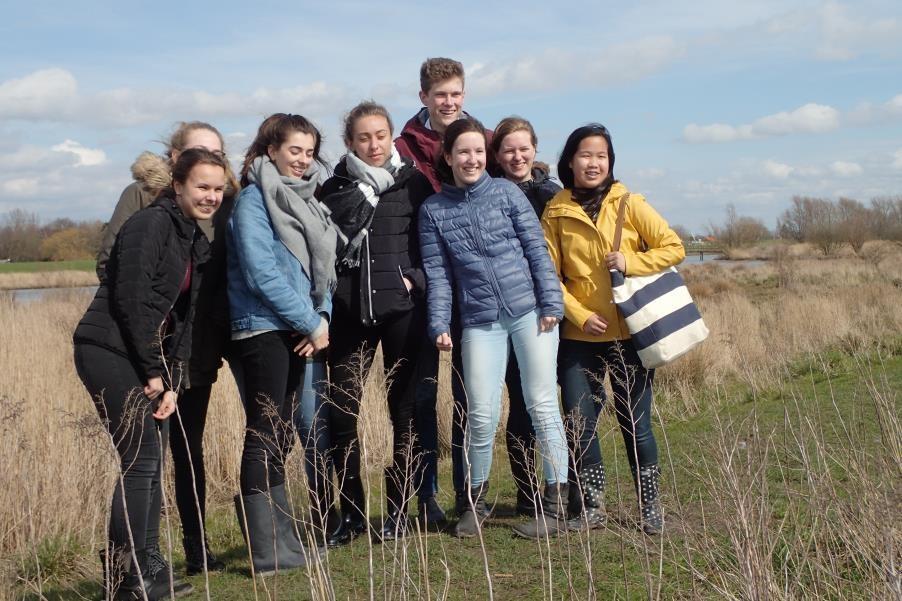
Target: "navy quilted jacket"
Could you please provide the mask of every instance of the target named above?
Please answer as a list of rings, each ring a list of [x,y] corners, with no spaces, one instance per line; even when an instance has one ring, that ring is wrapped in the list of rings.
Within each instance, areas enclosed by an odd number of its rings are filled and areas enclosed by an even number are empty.
[[[538,307],[542,316],[564,317],[561,287],[549,255],[538,219],[528,200],[514,183],[484,175],[476,183],[464,189],[443,184],[441,192],[428,198],[420,209],[419,231],[422,259],[427,278],[428,316],[428,333],[432,339],[450,330],[452,295],[457,300],[463,328],[498,322],[502,311],[512,317],[519,317]]]

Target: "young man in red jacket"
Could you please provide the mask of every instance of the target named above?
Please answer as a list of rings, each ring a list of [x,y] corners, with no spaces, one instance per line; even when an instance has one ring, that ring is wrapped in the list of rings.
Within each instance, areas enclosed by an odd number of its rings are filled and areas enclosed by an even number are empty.
[[[417,168],[430,182],[437,193],[441,186],[434,169],[446,127],[466,114],[463,110],[465,95],[465,77],[463,65],[457,60],[439,57],[426,59],[421,66],[419,97],[424,106],[407,122],[394,142],[399,154],[414,161]],[[429,523],[442,525],[445,519],[444,514],[435,499],[437,488],[437,421],[435,408],[437,393],[438,355],[433,344],[427,341],[421,363],[421,376],[417,392],[417,413],[418,431],[425,454],[425,467],[418,493],[420,516]],[[454,417],[452,421],[452,459],[453,483],[456,495],[455,510],[459,516],[468,503],[463,452],[464,429],[466,424],[466,400],[462,379],[463,372],[459,343],[452,348],[452,392],[454,403]],[[495,162],[490,147],[493,131],[486,130],[488,171],[492,173]],[[452,339],[457,343],[460,339],[460,326],[456,311],[452,318]]]

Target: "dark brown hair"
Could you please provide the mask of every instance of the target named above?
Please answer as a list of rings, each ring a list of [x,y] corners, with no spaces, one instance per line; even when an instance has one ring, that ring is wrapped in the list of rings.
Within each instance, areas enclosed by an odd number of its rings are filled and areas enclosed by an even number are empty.
[[[248,185],[247,173],[251,165],[256,158],[267,155],[269,146],[281,147],[292,133],[297,132],[312,135],[314,139],[314,160],[324,166],[320,153],[322,137],[318,129],[307,119],[300,115],[281,113],[276,113],[266,118],[259,127],[256,137],[247,150],[241,172],[241,183],[243,187]]]
[[[453,172],[444,157],[445,154],[451,154],[454,144],[459,137],[466,133],[477,133],[486,139],[486,134],[485,129],[481,122],[472,117],[468,116],[457,120],[450,124],[445,131],[438,157],[435,163],[435,171],[438,178],[442,183],[454,184]]]
[[[206,149],[200,148],[190,148],[181,152],[178,159],[172,168],[171,174],[173,183],[185,184],[192,170],[199,165],[209,165],[222,168],[227,177],[230,172],[225,158]]]
[[[429,58],[422,63],[420,71],[420,80],[421,90],[426,94],[436,84],[451,79],[458,76],[463,84],[465,78],[463,65],[458,61],[452,59],[440,57],[435,58]]]
[[[382,105],[370,100],[366,100],[361,102],[349,111],[344,119],[344,141],[349,145],[353,138],[353,127],[357,120],[364,117],[373,116],[380,116],[386,119],[389,129],[389,133],[393,134],[394,129],[392,120],[386,108]]]

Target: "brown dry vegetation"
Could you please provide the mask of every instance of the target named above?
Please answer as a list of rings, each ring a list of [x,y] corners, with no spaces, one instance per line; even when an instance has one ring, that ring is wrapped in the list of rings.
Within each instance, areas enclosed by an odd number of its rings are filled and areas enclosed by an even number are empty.
[[[45,288],[65,288],[95,286],[99,283],[94,272],[68,270],[62,271],[19,273],[0,273],[0,290],[30,289]]]
[[[892,597],[899,585],[899,528],[878,520],[882,512],[898,510],[899,463],[902,459],[896,392],[882,384],[877,373],[868,392],[890,446],[884,464],[876,467],[854,449],[853,438],[834,444],[805,417],[788,415],[790,435],[806,441],[797,445],[770,432],[758,432],[754,423],[717,423],[721,443],[715,453],[703,453],[690,469],[698,481],[709,483],[713,496],[671,510],[697,519],[679,526],[686,539],[676,548],[671,540],[655,549],[631,534],[623,534],[628,555],[644,548],[647,574],[645,593],[655,597],[661,572],[676,569],[665,565],[665,555],[688,565],[690,585],[682,594],[734,598],[842,597],[843,568],[854,570],[865,596]],[[77,293],[19,305],[0,293],[0,559],[0,600],[13,591],[31,590],[40,595],[43,547],[75,539],[81,548],[98,549],[104,544],[107,503],[116,469],[110,445],[72,365],[71,333],[91,297]],[[825,260],[796,259],[790,256],[754,268],[711,263],[682,270],[711,331],[710,340],[688,356],[658,372],[657,402],[661,423],[676,423],[734,399],[722,391],[738,383],[753,396],[784,381],[792,360],[828,349],[871,352],[887,343],[897,344],[902,330],[902,254],[896,252],[871,261],[856,258]],[[236,491],[244,418],[230,374],[224,369],[213,393],[205,444],[210,498],[222,502]],[[373,482],[388,457],[390,432],[379,376],[372,377],[362,404],[361,436]],[[788,453],[795,469],[800,461],[805,471],[782,474],[786,490],[793,490],[781,522],[768,512],[773,501],[763,469],[770,455]],[[416,541],[401,559],[369,549],[367,570],[402,570],[389,582],[402,584],[426,562]],[[447,449],[451,407],[446,364],[440,379],[440,432]],[[803,584],[774,571],[770,560],[780,549],[805,576]],[[66,566],[45,567],[82,576],[95,575],[94,558],[87,557]],[[571,543],[585,551],[568,559],[592,568],[592,552],[581,537]],[[853,522],[821,524],[819,512],[847,514]],[[295,452],[290,470],[295,482],[301,482],[299,454]],[[848,501],[850,486],[863,489],[855,504]],[[801,531],[793,520],[820,528]],[[432,553],[444,553],[444,543],[433,543]],[[325,585],[315,599],[332,597]],[[617,490],[628,507],[631,492]],[[392,597],[387,584],[376,596]],[[682,497],[675,489],[669,493],[677,505]],[[553,569],[550,555],[540,569]],[[724,523],[723,514],[742,518]],[[831,581],[825,573],[836,563],[835,570]],[[589,577],[590,599],[597,594]]]

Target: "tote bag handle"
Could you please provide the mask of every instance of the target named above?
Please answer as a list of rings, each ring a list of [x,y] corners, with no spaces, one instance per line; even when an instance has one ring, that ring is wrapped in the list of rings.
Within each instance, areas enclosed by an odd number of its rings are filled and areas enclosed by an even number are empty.
[[[613,248],[612,252],[619,252],[622,235],[622,231],[625,215],[626,202],[629,199],[630,193],[628,192],[620,197],[617,218],[613,243]]]

